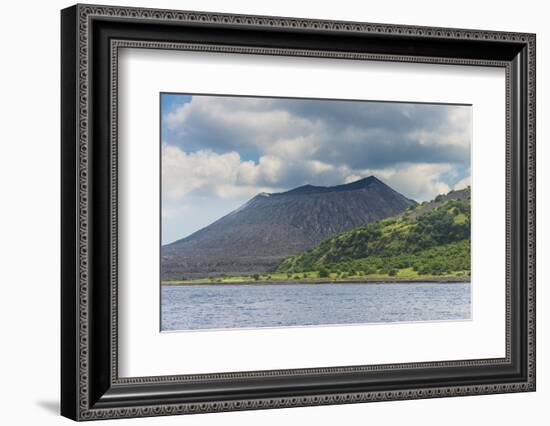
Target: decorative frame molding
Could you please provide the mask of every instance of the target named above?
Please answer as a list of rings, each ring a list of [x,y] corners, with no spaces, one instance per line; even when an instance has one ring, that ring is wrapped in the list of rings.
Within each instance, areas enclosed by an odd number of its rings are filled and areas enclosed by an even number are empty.
[[[82,420],[348,403],[526,391],[535,391],[535,36],[531,34],[256,16],[82,5],[77,5],[62,11],[62,204],[62,414],[76,420]],[[472,65],[503,67],[506,71],[506,203],[506,358],[441,362],[228,373],[201,375],[119,378],[117,364],[118,329],[117,324],[117,91],[118,49],[123,47],[206,51],[281,56],[308,56],[343,59]],[[365,375],[382,372],[398,375],[410,370],[427,371],[438,377],[453,369],[466,372],[489,366],[506,369],[509,380],[478,380],[466,385],[441,384],[423,387],[399,384],[389,389],[374,389],[372,384],[360,386],[355,382]],[[349,35],[349,40],[375,40],[367,51],[357,51],[334,42],[338,49],[246,45],[246,29],[258,32],[270,31],[287,36],[281,43],[293,44],[288,40],[310,32],[328,37]],[[321,383],[314,392],[303,391],[281,390],[274,383],[272,396],[257,398],[251,388],[265,387],[279,378],[297,381],[309,376],[324,383],[332,377],[349,377],[348,391],[324,391]],[[197,42],[204,30],[212,27],[222,28],[245,40],[235,44],[218,44],[208,40]],[[215,397],[204,398],[187,394],[168,399],[164,391],[191,385],[206,386]],[[249,393],[223,394],[223,386],[233,379],[248,380],[252,383]],[[129,23],[137,23],[146,31],[156,33],[166,28],[158,41],[141,39],[123,26]],[[417,55],[386,51],[389,41],[409,46],[423,43]],[[190,28],[190,41],[176,40],[168,28]],[[450,53],[463,52],[462,56],[434,55],[439,45],[457,47]],[[100,178],[96,168],[99,163],[108,178]],[[101,258],[99,247],[109,254],[107,259]],[[479,49],[467,53],[464,47]]]

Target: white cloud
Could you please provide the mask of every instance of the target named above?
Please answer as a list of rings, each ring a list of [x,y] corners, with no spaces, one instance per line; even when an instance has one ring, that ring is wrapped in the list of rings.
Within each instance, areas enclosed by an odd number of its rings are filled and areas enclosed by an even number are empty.
[[[277,157],[268,155],[260,157],[258,164],[251,161],[242,161],[237,151],[219,154],[206,150],[188,154],[175,146],[163,145],[163,194],[166,199],[174,200],[181,199],[191,193],[214,196],[229,199],[233,198],[251,197],[261,192],[276,192],[292,188],[284,184],[285,179],[299,180],[304,184],[329,185],[333,183],[352,182],[366,176],[375,175],[399,192],[418,201],[430,200],[439,194],[449,192],[451,188],[443,179],[458,175],[456,169],[452,164],[406,163],[384,168],[355,170],[345,166],[336,166],[318,161],[305,159],[286,162]],[[458,189],[470,184],[469,176],[460,180],[453,188]]]
[[[272,143],[266,145],[263,149],[265,153],[285,159],[293,159],[301,157],[303,158],[307,157],[311,158],[317,152],[318,148],[322,141],[317,135],[320,131],[320,129],[305,136],[290,138],[277,139]]]
[[[170,143],[176,143],[186,148],[189,142],[197,141],[207,146],[223,143],[224,148],[235,148],[252,147],[262,152],[269,153],[269,149],[281,152],[285,150],[294,149],[300,138],[313,133],[319,124],[293,114],[283,108],[278,108],[274,100],[259,98],[221,97],[211,96],[194,96],[191,102],[182,105],[164,116],[168,135],[164,135]]]
[[[299,159],[284,162],[281,158],[271,155],[260,156],[258,163],[249,160],[243,161],[235,150],[221,155],[209,150],[203,150],[191,153],[187,153],[173,145],[163,144],[162,155],[162,174],[163,196],[166,200],[180,200],[189,194],[212,195],[223,198],[239,198],[245,196],[253,196],[260,192],[278,192],[293,188],[292,183],[296,181],[320,185],[330,185],[348,180],[352,171],[346,166],[335,166],[315,160]]]
[[[241,161],[240,155],[234,151],[222,154],[218,154],[209,150],[203,150],[191,153],[187,153],[175,146],[163,144],[162,155],[162,177],[163,197],[168,200],[183,199],[186,195],[199,192],[203,195],[213,195],[223,198],[239,198],[245,196],[252,196],[260,192],[266,192],[280,189],[277,184],[283,169],[283,164],[277,157],[267,156],[261,157],[258,165],[251,161]]]
[[[399,162],[469,162],[469,150],[471,135],[471,108],[463,106],[412,104],[301,100],[212,96],[194,96],[190,102],[164,114],[163,136],[166,141],[190,152],[208,148],[216,152],[238,151],[255,152],[256,156],[271,155],[286,161],[301,156],[332,164],[337,163],[372,168]],[[370,155],[359,155],[367,150]]]
[[[367,177],[367,174],[363,175],[357,174],[350,174],[344,179],[344,183],[351,183],[365,177]]]
[[[471,177],[469,176],[467,176],[456,183],[453,187],[454,190],[460,190],[465,188],[471,185]]]
[[[433,199],[439,194],[443,194],[450,191],[449,185],[443,181],[443,175],[454,174],[455,170],[452,164],[438,164],[422,163],[420,164],[405,164],[395,167],[389,167],[384,169],[372,170],[365,170],[361,176],[373,175],[377,176],[392,188],[408,197],[418,201],[424,201]]]
[[[162,155],[162,176],[163,194],[170,198],[181,198],[186,194],[198,189],[213,187],[226,182],[235,180],[235,173],[240,163],[240,158],[238,153],[234,152],[230,152],[220,155],[208,150],[203,150],[192,153],[187,153],[174,146],[163,144]]]
[[[471,117],[471,108],[462,107],[460,108],[449,109],[444,120],[436,128],[420,128],[411,132],[411,137],[416,140],[420,145],[427,146],[437,149],[443,149],[453,147],[469,151],[471,144],[471,126],[472,122]]]
[[[302,101],[281,99],[193,96],[191,101],[163,114],[162,182],[163,186],[163,229],[182,229],[178,237],[193,230],[207,218],[221,217],[260,192],[280,192],[305,184],[328,186],[351,182],[373,174],[405,196],[420,201],[432,199],[437,195],[469,185],[469,171],[472,115],[471,107],[387,103]],[[201,207],[210,214],[195,219]]]
[[[194,104],[187,103],[178,107],[174,110],[164,115],[163,119],[167,126],[172,129],[176,128],[186,122],[190,114]]]

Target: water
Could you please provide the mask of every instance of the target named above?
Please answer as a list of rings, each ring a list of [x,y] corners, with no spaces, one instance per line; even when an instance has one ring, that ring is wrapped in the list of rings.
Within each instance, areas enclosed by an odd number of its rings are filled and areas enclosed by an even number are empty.
[[[389,284],[337,284],[210,285],[162,286],[162,331],[209,329],[274,327],[334,324],[362,324],[367,323],[454,320],[470,319],[471,307],[470,283],[411,283]]]

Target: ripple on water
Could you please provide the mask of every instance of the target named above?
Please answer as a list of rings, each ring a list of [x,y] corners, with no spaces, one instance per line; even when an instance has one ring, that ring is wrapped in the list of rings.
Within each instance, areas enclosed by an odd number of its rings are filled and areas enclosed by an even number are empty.
[[[359,324],[389,322],[464,320],[471,319],[471,283],[441,283],[355,284],[340,283],[316,285],[308,284],[242,285],[162,286],[162,331],[210,329],[273,327],[340,324]]]

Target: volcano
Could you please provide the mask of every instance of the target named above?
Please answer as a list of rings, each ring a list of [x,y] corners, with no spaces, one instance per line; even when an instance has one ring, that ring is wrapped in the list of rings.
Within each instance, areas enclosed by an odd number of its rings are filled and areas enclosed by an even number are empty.
[[[314,246],[332,235],[385,218],[397,215],[416,203],[396,191],[374,176],[370,176],[350,183],[329,187],[306,185],[281,193],[260,193],[240,207],[207,226],[184,238],[161,247],[161,269],[162,279],[179,279],[183,277],[197,277],[218,276],[222,274],[237,275],[270,272],[286,257],[297,254]]]

